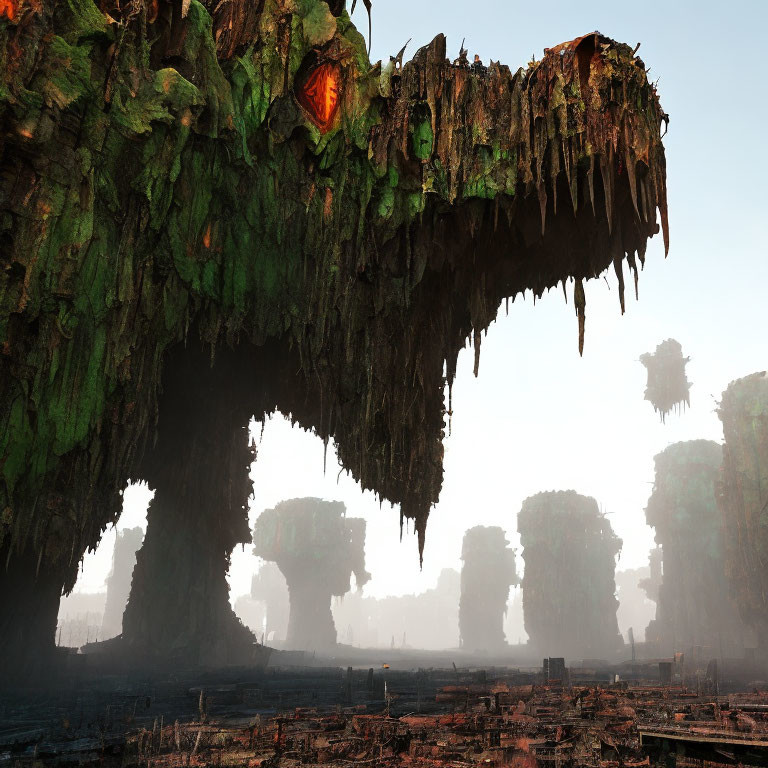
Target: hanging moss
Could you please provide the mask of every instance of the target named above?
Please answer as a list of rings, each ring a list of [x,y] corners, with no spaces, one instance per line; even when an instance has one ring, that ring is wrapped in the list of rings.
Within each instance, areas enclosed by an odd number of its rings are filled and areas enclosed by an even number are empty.
[[[615,597],[615,563],[623,542],[614,533],[610,523],[600,512],[596,500],[571,491],[542,492],[525,500],[518,516],[518,527],[523,548],[522,555],[525,565],[522,583],[525,628],[531,645],[542,655],[594,658],[610,656],[623,644],[618,628],[616,613],[619,604]]]
[[[690,358],[683,357],[681,344],[673,339],[668,339],[658,345],[655,352],[641,355],[640,360],[647,370],[648,376],[644,399],[651,403],[663,422],[673,409],[678,411],[690,405],[690,387],[685,370]]]
[[[0,17],[0,246],[4,268],[0,273],[0,559],[10,565],[24,553],[67,589],[72,588],[81,556],[120,513],[120,491],[131,478],[142,478],[144,452],[157,441],[159,391],[169,350],[192,339],[210,347],[212,361],[222,349],[275,344],[297,359],[267,408],[291,414],[326,440],[335,439],[342,464],[368,489],[401,506],[402,514],[414,518],[423,548],[427,516],[442,485],[443,390],[454,377],[458,353],[492,323],[502,299],[573,280],[581,346],[585,330],[585,279],[644,260],[647,239],[662,229],[668,240],[664,153],[659,134],[665,117],[641,60],[626,46],[594,33],[548,50],[541,61],[515,73],[496,63],[483,71],[449,63],[441,35],[403,66],[370,64],[363,39],[342,9],[335,17],[322,0],[231,0],[227,2],[60,0],[46,6],[19,0],[16,12]],[[293,93],[308,69],[330,62],[339,67],[339,109],[330,130],[321,132]]]
[[[723,424],[724,440],[722,481],[718,488],[718,504],[723,517],[726,567],[731,586],[744,622],[755,629],[764,656],[768,645],[768,503],[768,373],[760,372],[732,382],[723,394],[718,413]]]
[[[646,640],[657,644],[660,653],[669,654],[696,646],[707,647],[714,655],[723,652],[740,656],[744,646],[741,626],[735,606],[729,595],[724,559],[722,520],[717,508],[715,490],[722,462],[722,447],[713,441],[695,440],[673,444],[655,457],[655,483],[645,511],[647,523],[654,528],[656,541],[661,547],[663,574],[658,590],[656,616],[646,632]]]

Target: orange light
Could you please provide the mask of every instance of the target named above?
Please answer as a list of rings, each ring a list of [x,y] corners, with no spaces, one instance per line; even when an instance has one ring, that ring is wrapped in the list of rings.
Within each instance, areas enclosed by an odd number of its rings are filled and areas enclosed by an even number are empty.
[[[18,5],[15,0],[0,0],[0,16],[5,16],[10,20],[14,20],[17,12]]]
[[[340,73],[338,65],[327,63],[318,67],[311,72],[302,86],[298,89],[297,98],[317,127],[324,133],[331,129],[340,101]]]

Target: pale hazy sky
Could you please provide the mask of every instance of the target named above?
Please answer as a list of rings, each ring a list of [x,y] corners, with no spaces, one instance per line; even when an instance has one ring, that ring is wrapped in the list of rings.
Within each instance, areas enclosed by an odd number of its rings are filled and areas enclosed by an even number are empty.
[[[316,496],[345,501],[349,513],[368,520],[367,566],[373,577],[365,592],[376,596],[422,590],[434,586],[441,567],[458,567],[464,529],[479,524],[503,526],[517,546],[516,515],[524,498],[539,491],[571,488],[596,498],[625,542],[619,567],[644,565],[654,537],[644,521],[644,508],[653,483],[653,456],[674,441],[701,438],[721,440],[722,430],[714,408],[729,381],[768,366],[768,216],[766,127],[768,123],[764,56],[768,2],[583,1],[526,3],[510,0],[374,0],[373,57],[393,55],[412,36],[406,58],[440,31],[447,35],[449,55],[456,55],[463,37],[471,54],[521,67],[545,48],[596,29],[639,48],[672,121],[666,139],[672,250],[665,262],[659,237],[652,241],[640,283],[640,300],[628,299],[626,316],[621,317],[614,275],[587,285],[587,338],[583,360],[578,356],[576,318],[558,290],[534,304],[529,296],[503,311],[483,342],[479,379],[472,377],[472,351],[463,353],[454,390],[452,435],[446,440],[444,489],[429,522],[423,572],[419,570],[415,537],[408,535],[399,543],[398,511],[380,505],[343,473],[338,482],[335,455],[329,450],[327,475],[323,475],[323,446],[317,438],[291,428],[279,415],[268,422],[253,471],[255,496],[250,518],[284,498]],[[662,423],[643,397],[645,374],[638,357],[672,335],[690,357],[691,409]],[[109,570],[114,531],[108,531],[99,552],[87,558],[78,590],[98,590]],[[234,554],[230,580],[235,595],[247,591],[256,560],[247,548]],[[147,492],[132,488],[119,527],[138,524],[143,516]],[[360,29],[368,29],[363,10],[354,14]]]

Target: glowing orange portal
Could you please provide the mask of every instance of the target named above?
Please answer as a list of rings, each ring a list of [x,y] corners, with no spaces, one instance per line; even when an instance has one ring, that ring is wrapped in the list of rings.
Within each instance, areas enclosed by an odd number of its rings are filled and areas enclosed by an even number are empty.
[[[5,16],[12,21],[15,17],[17,12],[18,4],[15,0],[0,0],[0,17]]]
[[[337,65],[330,63],[326,63],[311,71],[302,87],[298,89],[298,100],[318,128],[324,133],[330,129],[339,107],[340,97],[340,71]]]

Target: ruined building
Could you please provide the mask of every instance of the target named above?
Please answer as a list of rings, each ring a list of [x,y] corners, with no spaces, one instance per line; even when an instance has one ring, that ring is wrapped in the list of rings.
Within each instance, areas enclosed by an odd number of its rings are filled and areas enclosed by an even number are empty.
[[[141,545],[144,533],[141,527],[135,527],[117,532],[113,553],[112,568],[106,582],[107,592],[101,634],[101,639],[108,639],[122,633],[123,613],[129,597],[133,571],[136,561],[136,553]]]
[[[743,621],[756,632],[761,657],[768,658],[768,373],[760,372],[732,382],[723,394],[718,413],[723,424],[724,438],[722,481],[718,489],[718,501],[723,521],[726,570],[732,592],[738,604]]]
[[[287,632],[286,647],[293,649],[312,650],[333,648],[338,640],[331,610],[332,596],[342,596],[350,590],[350,580],[353,573],[359,589],[371,578],[366,571],[364,550],[366,525],[363,519],[347,518],[345,504],[312,498],[281,501],[275,508],[264,510],[256,521],[253,538],[255,554],[276,564],[285,578],[289,590],[290,610]]]
[[[615,574],[615,564],[622,542],[613,532],[610,522],[600,512],[596,500],[571,491],[541,492],[525,500],[518,516],[518,529],[521,536],[524,576],[522,582],[525,627],[530,643],[541,656],[566,656],[570,658],[603,658],[613,655],[623,644],[618,631]]]
[[[713,441],[695,440],[673,444],[655,457],[655,482],[646,509],[647,524],[654,528],[656,541],[661,546],[662,576],[658,591],[656,616],[646,629],[646,641],[653,644],[659,654],[667,655],[700,646],[715,655],[740,655],[743,648],[743,634],[735,604],[730,598],[725,569],[722,519],[716,503],[715,490],[722,462],[722,447]]]
[[[459,629],[462,648],[469,650],[496,650],[504,647],[506,642],[503,627],[510,587],[518,583],[514,550],[509,548],[505,533],[501,527],[476,526],[465,532],[462,548],[461,594],[459,608]]]
[[[0,249],[3,255],[0,333],[0,665],[20,675],[52,656],[59,596],[73,587],[82,555],[121,514],[121,492],[131,480],[145,480],[155,492],[124,623],[124,643],[140,656],[189,664],[241,660],[255,641],[229,608],[226,574],[232,547],[249,541],[249,420],[280,411],[337,446],[341,463],[360,482],[412,518],[423,550],[429,513],[443,484],[444,385],[453,381],[458,353],[472,340],[479,364],[480,340],[504,299],[561,285],[573,293],[580,347],[584,339],[586,282],[613,267],[623,290],[625,266],[636,276],[651,235],[668,236],[663,128],[667,118],[636,49],[594,33],[549,49],[523,73],[495,63],[487,69],[449,63],[443,35],[405,61],[371,63],[343,2],[251,0],[132,3],[7,0],[0,7]]]
[[[678,411],[690,405],[690,383],[687,378],[686,367],[691,358],[683,357],[681,344],[673,338],[658,344],[654,353],[646,353],[640,356],[640,361],[647,370],[647,384],[645,392],[645,400],[649,401],[660,415],[662,421],[665,421],[667,415],[674,409]]]

